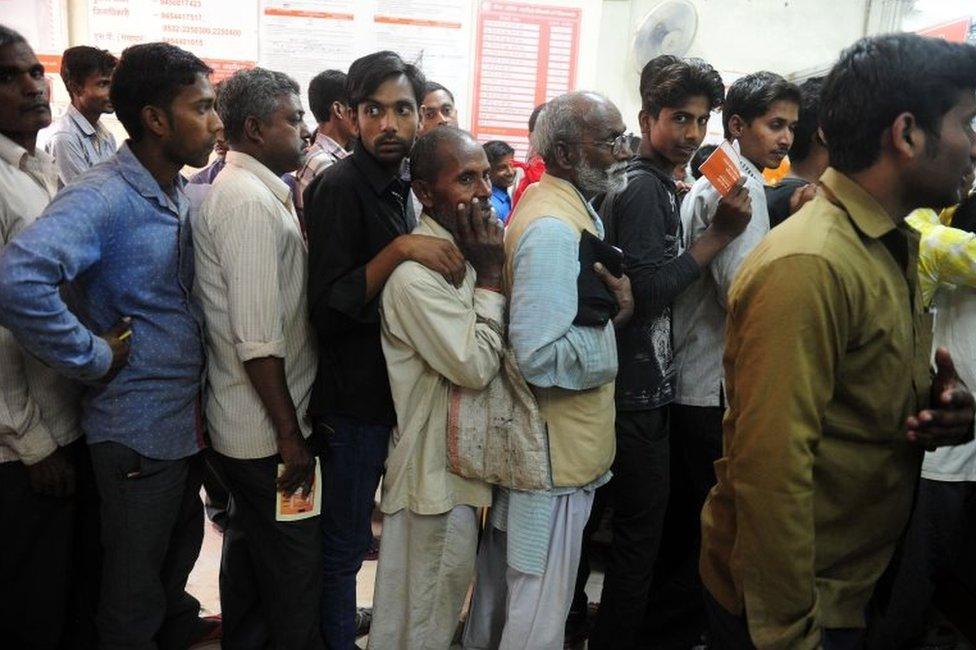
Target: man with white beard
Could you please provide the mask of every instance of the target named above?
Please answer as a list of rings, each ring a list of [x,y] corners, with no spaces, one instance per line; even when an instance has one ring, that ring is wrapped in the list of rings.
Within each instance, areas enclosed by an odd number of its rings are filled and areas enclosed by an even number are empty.
[[[579,92],[553,98],[538,120],[532,142],[548,167],[540,182],[529,187],[510,218],[505,244],[506,260],[503,278],[509,301],[509,335],[520,370],[535,394],[547,426],[552,488],[539,493],[497,489],[490,523],[478,557],[476,588],[464,640],[464,648],[531,648],[535,650],[562,649],[564,624],[571,603],[583,532],[597,488],[608,481],[615,452],[614,417],[614,382],[617,371],[615,328],[627,323],[634,307],[627,276],[614,277],[604,266],[591,260],[609,259],[603,244],[604,226],[588,201],[626,185],[626,163],[632,154],[619,111],[611,102],[598,94]]]

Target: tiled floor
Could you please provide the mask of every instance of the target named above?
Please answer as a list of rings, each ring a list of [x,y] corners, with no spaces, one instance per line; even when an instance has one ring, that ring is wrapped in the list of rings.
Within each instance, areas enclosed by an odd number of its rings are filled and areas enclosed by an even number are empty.
[[[218,581],[221,552],[221,534],[207,521],[205,525],[205,535],[200,555],[188,582],[188,591],[200,600],[205,615],[218,614],[220,610]],[[367,607],[372,605],[374,582],[377,562],[364,562],[357,581],[357,605]],[[590,601],[597,600],[602,589],[603,574],[594,571],[586,587]],[[220,650],[220,644],[209,644],[201,646],[196,646],[193,650]],[[361,647],[365,648],[365,637],[358,642]],[[374,531],[379,534],[379,528],[374,523]]]
[[[188,591],[199,599],[206,615],[220,613],[218,578],[221,553],[221,536],[208,521],[205,526],[205,535],[202,549],[196,565],[189,578]],[[358,606],[372,606],[373,590],[376,568],[376,561],[364,562],[357,584]],[[603,578],[602,572],[594,570],[591,575],[586,588],[590,602],[598,601],[602,588]],[[194,650],[220,650],[220,644],[210,644],[203,646],[196,646]],[[955,650],[975,650],[967,643],[961,640]],[[367,647],[365,637],[358,642],[361,648]],[[374,533],[379,534],[379,526],[374,523]]]

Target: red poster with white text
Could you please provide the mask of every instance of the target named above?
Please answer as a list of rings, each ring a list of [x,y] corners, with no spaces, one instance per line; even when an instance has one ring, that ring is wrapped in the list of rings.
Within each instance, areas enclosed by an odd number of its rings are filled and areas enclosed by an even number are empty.
[[[528,145],[527,120],[535,106],[552,98],[575,89],[582,12],[580,8],[533,5],[505,0],[481,0],[476,35],[476,50],[472,118],[472,132],[480,142],[497,139],[506,141],[516,149],[517,157],[524,158]]]

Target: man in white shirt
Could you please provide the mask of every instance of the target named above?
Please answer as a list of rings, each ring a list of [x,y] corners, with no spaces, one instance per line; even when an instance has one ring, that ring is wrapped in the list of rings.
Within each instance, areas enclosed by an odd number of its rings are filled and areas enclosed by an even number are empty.
[[[497,375],[504,349],[505,298],[500,289],[504,258],[503,227],[490,210],[490,166],[482,148],[469,133],[455,129],[436,129],[419,139],[411,151],[412,186],[425,207],[414,234],[454,241],[466,258],[467,271],[460,287],[455,287],[440,274],[416,262],[402,262],[386,282],[382,297],[382,343],[399,424],[390,443],[381,505],[384,519],[369,647],[377,650],[450,647],[474,572],[479,525],[476,509],[491,505],[491,485],[480,480],[461,478],[447,468],[448,408],[452,384],[480,391]]]
[[[74,530],[76,463],[87,457],[78,420],[77,387],[70,381],[22,350],[8,330],[0,327],[0,486],[0,575],[4,575],[0,587],[0,636],[9,647],[55,648],[63,642]],[[43,66],[20,34],[0,25],[0,230],[0,249],[38,217],[57,191],[57,174],[51,157],[36,148],[37,132],[51,123]]]
[[[65,185],[92,166],[113,156],[118,148],[114,136],[100,121],[100,116],[114,111],[109,95],[111,75],[118,62],[115,56],[107,51],[87,46],[75,46],[64,51],[61,66],[61,76],[72,100],[65,113],[54,126],[45,150],[54,157],[59,179],[59,187]]]
[[[277,522],[275,512],[279,493],[314,490],[315,447],[307,439],[312,429],[305,415],[318,360],[308,318],[305,292],[306,250],[289,188],[279,176],[300,166],[309,134],[304,124],[298,84],[284,74],[259,68],[239,72],[222,84],[217,105],[230,149],[225,166],[202,205],[193,229],[196,267],[195,288],[206,316],[209,393],[205,411],[213,448],[232,498],[224,541],[220,581],[225,643],[228,647],[322,649],[318,623],[320,583],[322,577],[320,527],[317,518]]]
[[[671,483],[669,510],[663,531],[651,595],[651,609],[656,625],[667,626],[669,616],[677,618],[688,612],[701,612],[701,597],[687,584],[699,585],[698,566],[699,517],[705,498],[716,481],[712,465],[722,454],[722,420],[725,409],[722,364],[726,315],[725,299],[742,262],[770,229],[762,171],[779,165],[793,143],[793,131],[798,120],[800,93],[798,87],[772,72],[755,72],[734,82],[728,89],[722,112],[725,139],[738,144],[740,168],[745,185],[738,185],[724,198],[705,176],[698,179],[680,204],[684,248],[688,249],[708,230],[718,211],[751,209],[751,217],[746,229],[713,259],[706,270],[673,303],[674,366],[676,377],[674,400],[670,407]]]

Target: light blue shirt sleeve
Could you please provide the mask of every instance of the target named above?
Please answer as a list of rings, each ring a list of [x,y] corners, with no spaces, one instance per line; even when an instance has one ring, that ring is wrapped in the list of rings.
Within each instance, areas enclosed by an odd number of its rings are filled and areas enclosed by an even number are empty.
[[[577,278],[579,274],[578,237],[569,226],[558,219],[546,217],[539,219],[527,228],[517,244],[513,264],[513,283],[510,308],[509,335],[520,369],[528,383],[542,387],[559,387],[571,390],[587,390],[614,380],[617,370],[616,342],[612,322],[601,328],[573,325],[577,312],[578,297]]]
[[[54,135],[46,147],[49,154],[54,157],[59,179],[61,186],[65,186],[76,177],[85,171],[91,166],[84,151],[84,146],[76,134],[64,132],[59,132]]]
[[[88,187],[74,186],[64,190],[39,219],[13,238],[0,254],[0,325],[10,330],[20,345],[47,364],[65,375],[84,381],[96,380],[107,374],[113,356],[107,343],[84,326],[68,308],[58,288],[64,283],[71,281],[99,260],[101,252],[101,240],[98,221],[99,212],[106,210],[105,202],[97,191]]]

